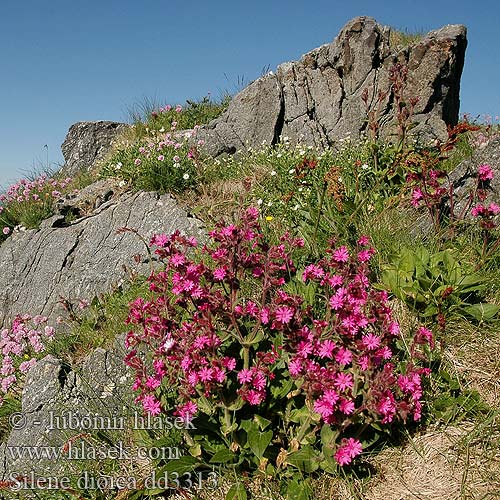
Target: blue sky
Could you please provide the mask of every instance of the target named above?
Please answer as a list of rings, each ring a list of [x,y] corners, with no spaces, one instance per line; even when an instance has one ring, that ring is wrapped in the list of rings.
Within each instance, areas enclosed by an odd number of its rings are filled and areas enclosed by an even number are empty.
[[[164,102],[183,103],[188,98],[200,98],[209,92],[215,97],[225,90],[235,91],[240,80],[249,82],[259,76],[264,68],[274,69],[281,62],[298,59],[303,53],[332,40],[347,20],[359,15],[370,15],[383,24],[412,31],[428,31],[446,24],[462,23],[468,27],[469,43],[462,82],[461,113],[500,115],[500,45],[499,40],[500,4],[499,0],[467,1],[391,0],[383,2],[322,0],[318,1],[214,1],[210,2],[165,0],[88,0],[81,2],[62,0],[0,0],[0,184],[4,185],[47,162],[53,167],[62,162],[60,146],[70,125],[78,121],[100,119],[126,121],[128,109],[147,98]]]

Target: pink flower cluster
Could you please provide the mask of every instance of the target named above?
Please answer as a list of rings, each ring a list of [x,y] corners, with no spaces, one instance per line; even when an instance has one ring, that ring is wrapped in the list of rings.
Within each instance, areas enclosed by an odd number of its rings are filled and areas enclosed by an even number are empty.
[[[42,353],[45,349],[45,341],[49,341],[53,338],[55,331],[53,327],[47,325],[47,318],[39,315],[33,317],[29,315],[17,315],[14,320],[10,329],[8,327],[0,332],[0,348],[2,356],[2,360],[0,370],[0,388],[3,393],[7,393],[14,385],[18,380],[19,374],[24,375],[34,366],[37,360],[36,355]],[[4,401],[0,398],[0,404]]]
[[[490,165],[486,164],[481,164],[478,168],[478,179],[483,182],[486,182],[493,179],[494,175],[493,169],[492,169]]]
[[[487,207],[483,204],[478,204],[471,209],[471,215],[474,217],[480,217],[481,221],[480,223],[482,228],[488,229],[492,229],[496,227],[496,225],[493,219],[496,215],[500,213],[500,206],[495,203],[490,203]]]
[[[258,222],[259,212],[251,207],[241,215],[238,224],[219,225],[209,234],[212,244],[203,246],[200,260],[188,258],[195,253],[197,242],[176,232],[171,235],[156,235],[151,241],[157,255],[166,267],[150,275],[151,301],[140,297],[131,304],[127,322],[134,327],[127,335],[126,346],[129,350],[125,361],[136,373],[134,388],[146,412],[156,414],[167,409],[161,405],[162,386],[176,388],[177,414],[190,420],[200,409],[200,398],[211,401],[217,408],[238,401],[252,412],[271,402],[275,380],[291,379],[297,389],[292,396],[314,408],[318,420],[341,429],[344,436],[356,422],[372,421],[389,424],[395,421],[419,420],[421,415],[421,376],[427,373],[410,360],[402,372],[393,358],[400,333],[398,324],[393,320],[386,292],[374,290],[370,284],[368,264],[375,251],[366,237],[362,237],[355,252],[332,242],[327,256],[297,272],[292,253],[304,245],[303,240],[284,234],[277,245],[270,245],[265,240]],[[342,441],[335,455],[338,464],[347,464],[362,451],[360,442],[352,437]],[[293,280],[313,289],[314,303],[308,302],[304,296],[286,291],[286,283]],[[412,346],[416,355],[419,344],[432,343],[432,334],[419,331]]]
[[[72,183],[72,179],[68,177],[62,180],[53,179],[43,174],[34,180],[22,179],[9,187],[5,193],[0,195],[0,214],[4,213],[4,216],[0,215],[0,220],[4,219],[2,224],[6,224],[2,229],[3,235],[8,235],[11,231],[9,218],[5,219],[5,213],[14,207],[16,213],[21,206],[32,204],[43,206],[61,197],[61,191],[66,189]]]
[[[171,111],[173,108],[177,114],[178,113],[181,113],[183,109],[181,105],[179,104],[174,108],[170,105],[168,105],[159,108],[158,112],[154,111],[153,110],[152,115],[153,117],[158,116],[158,113],[162,114],[163,113],[167,113]]]
[[[448,193],[447,189],[442,186],[443,182],[446,176],[446,172],[435,169],[431,169],[417,173],[409,173],[407,176],[407,182],[414,185],[412,192],[412,198],[411,203],[416,209],[423,204],[429,207],[433,207],[439,205],[443,197]]]
[[[44,174],[32,181],[26,179],[22,179],[8,188],[5,194],[0,195],[0,201],[4,204],[18,202],[18,203],[27,202],[33,202],[43,201],[43,197],[59,198],[61,194],[60,190],[64,189],[73,181],[69,177],[63,180],[57,180],[49,177]]]

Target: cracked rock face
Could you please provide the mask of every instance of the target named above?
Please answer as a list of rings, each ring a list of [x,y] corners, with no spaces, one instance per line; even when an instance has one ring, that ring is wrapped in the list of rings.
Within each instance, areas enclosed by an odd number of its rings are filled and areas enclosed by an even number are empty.
[[[201,223],[188,215],[177,204],[172,196],[153,193],[124,193],[118,197],[111,197],[91,213],[64,227],[64,218],[59,215],[45,221],[40,229],[14,233],[0,247],[0,325],[9,323],[16,314],[43,314],[52,321],[64,311],[58,301],[61,297],[72,301],[80,299],[92,299],[96,294],[110,291],[112,286],[128,275],[123,266],[138,269],[133,256],[139,254],[144,257],[147,249],[137,236],[129,232],[117,234],[117,230],[125,226],[137,230],[147,240],[155,233],[170,233],[178,229],[183,233],[201,237],[203,233]],[[147,263],[138,268],[148,274]]]
[[[75,452],[67,451],[67,444],[70,439],[86,431],[94,433],[100,430],[110,438],[118,429],[123,437],[133,422],[134,409],[131,391],[132,379],[123,362],[124,355],[123,338],[118,338],[113,349],[109,351],[99,348],[90,354],[79,369],[72,369],[60,360],[50,355],[37,363],[28,373],[23,394],[21,413],[16,416],[15,425],[6,442],[0,445],[0,477],[5,479],[12,475],[26,477],[33,473],[36,478],[51,477],[78,476],[78,468],[74,464],[75,453],[80,453],[82,440],[72,440]],[[30,459],[30,453],[40,454]],[[92,465],[89,458],[88,466]]]
[[[97,161],[103,158],[110,149],[112,143],[128,126],[127,124],[109,121],[96,121],[94,122],[79,122],[72,125],[61,147],[65,161],[63,169],[66,175],[73,175],[80,171],[91,170]]]
[[[406,64],[409,69],[405,97],[420,97],[415,112],[416,132],[426,137],[446,138],[446,126],[458,122],[460,81],[466,49],[466,28],[461,25],[451,25],[429,33],[419,41],[406,48],[393,48],[390,44],[390,28],[382,26],[370,17],[358,17],[347,23],[335,40],[304,55],[301,60],[280,65],[275,74],[269,74],[253,82],[233,99],[225,113],[198,132],[197,139],[204,138],[206,151],[214,156],[224,153],[232,153],[246,146],[257,147],[265,140],[268,144],[277,143],[280,135],[287,136],[294,142],[300,139],[308,144],[324,148],[347,136],[356,138],[365,131],[367,114],[361,96],[366,88],[369,96],[370,109],[374,109],[379,91],[389,91],[389,70],[396,63]],[[381,121],[381,135],[388,136],[395,132],[390,119],[394,97],[390,92],[383,103]]]

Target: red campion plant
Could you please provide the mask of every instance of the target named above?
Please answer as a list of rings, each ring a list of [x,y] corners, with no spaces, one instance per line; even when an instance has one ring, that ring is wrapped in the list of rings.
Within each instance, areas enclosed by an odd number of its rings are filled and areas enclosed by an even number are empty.
[[[178,233],[154,236],[150,244],[165,267],[152,273],[149,279],[152,300],[139,298],[130,304],[127,364],[136,371],[134,388],[145,411],[155,415],[172,411],[196,427],[189,440],[191,454],[213,462],[230,462],[248,470],[259,468],[272,473],[291,465],[301,469],[305,459],[309,465],[304,470],[335,470],[338,465],[349,464],[373,438],[374,429],[390,430],[396,424],[420,420],[422,408],[422,376],[429,373],[428,369],[419,367],[420,360],[433,342],[431,331],[419,328],[403,360],[399,347],[403,342],[398,324],[394,321],[386,292],[373,289],[369,276],[369,261],[375,251],[366,237],[361,237],[354,252],[332,242],[324,257],[298,271],[293,257],[304,242],[285,233],[276,246],[267,242],[259,225],[257,209],[250,208],[241,214],[238,223],[227,225],[219,224],[209,235],[211,241],[199,249],[196,241]]]

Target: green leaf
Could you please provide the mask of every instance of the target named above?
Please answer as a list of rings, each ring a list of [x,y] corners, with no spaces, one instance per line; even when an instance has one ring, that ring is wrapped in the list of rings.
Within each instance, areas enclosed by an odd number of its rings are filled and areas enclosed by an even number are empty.
[[[292,390],[294,386],[294,382],[293,379],[283,379],[281,382],[281,386],[279,387],[272,387],[271,390],[272,394],[274,398],[280,399],[286,396]]]
[[[235,454],[228,449],[226,448],[225,448],[218,451],[211,457],[210,462],[211,463],[226,463],[234,461],[235,455]]]
[[[231,487],[225,497],[225,500],[247,500],[247,493],[245,487],[243,483],[236,483],[231,486]]]
[[[272,439],[273,435],[273,431],[271,430],[265,432],[261,432],[258,428],[256,429],[252,429],[247,435],[248,440],[248,444],[253,453],[260,459],[262,458],[266,450]]]
[[[296,452],[292,453],[287,457],[287,461],[290,465],[294,466],[300,470],[304,472],[309,473],[313,472],[319,468],[319,465],[316,454],[314,450],[311,446],[307,445]]]
[[[287,500],[310,500],[312,493],[312,489],[307,481],[300,482],[297,478],[288,483],[286,492],[286,496]]]
[[[487,321],[493,319],[498,312],[500,308],[496,304],[483,303],[466,306],[462,308],[465,313],[471,316],[479,322],[483,321]]]
[[[321,442],[324,446],[328,446],[333,447],[336,441],[338,434],[338,430],[337,432],[333,431],[330,425],[325,425],[322,427],[320,435],[321,437]]]
[[[198,460],[193,457],[189,455],[186,455],[181,458],[169,461],[166,466],[161,469],[162,473],[168,472],[170,473],[175,472],[181,475],[192,471],[197,468],[201,464]]]
[[[271,421],[259,415],[255,415],[254,418],[259,427],[262,431],[266,429],[271,423]]]

